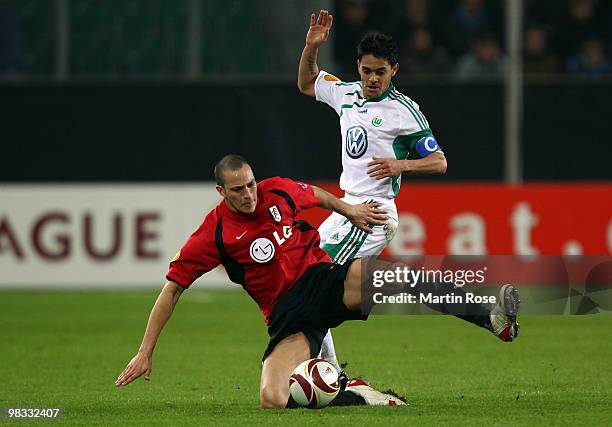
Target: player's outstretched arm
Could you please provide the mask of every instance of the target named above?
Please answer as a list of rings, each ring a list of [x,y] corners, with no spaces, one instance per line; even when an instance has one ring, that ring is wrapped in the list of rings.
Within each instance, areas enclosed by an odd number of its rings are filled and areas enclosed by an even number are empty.
[[[301,93],[314,97],[315,95],[314,87],[316,79],[319,73],[319,69],[317,63],[317,56],[319,47],[327,41],[333,21],[333,16],[326,10],[321,10],[318,17],[315,21],[315,14],[311,14],[309,30],[306,37],[306,44],[302,53],[299,64],[298,79],[297,85]]]
[[[319,207],[332,210],[344,216],[359,229],[368,233],[372,233],[372,225],[385,225],[387,218],[386,211],[379,208],[380,203],[368,203],[353,205],[348,204],[330,193],[313,185],[312,187],[316,196],[320,201]]]
[[[162,329],[170,317],[183,290],[181,286],[174,282],[168,281],[165,285],[160,293],[150,314],[147,325],[144,337],[138,352],[131,360],[115,382],[115,386],[123,386],[128,384],[143,375],[146,380],[149,380],[152,369],[152,356],[154,348]]]

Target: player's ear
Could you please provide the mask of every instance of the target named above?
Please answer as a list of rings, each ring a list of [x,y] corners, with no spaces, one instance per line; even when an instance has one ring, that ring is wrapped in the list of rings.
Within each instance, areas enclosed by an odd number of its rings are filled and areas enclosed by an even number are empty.
[[[399,69],[399,62],[395,64],[391,67],[392,71],[392,77],[395,76]]]
[[[226,197],[226,193],[224,187],[218,184],[217,184],[215,188],[216,188],[217,192],[224,198]]]

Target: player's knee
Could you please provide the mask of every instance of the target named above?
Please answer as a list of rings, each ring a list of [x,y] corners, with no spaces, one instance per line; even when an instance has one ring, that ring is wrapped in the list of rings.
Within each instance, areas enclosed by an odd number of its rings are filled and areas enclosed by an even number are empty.
[[[288,394],[284,392],[277,387],[263,387],[260,391],[260,404],[262,408],[270,409],[275,408],[285,408],[287,404],[288,398]]]

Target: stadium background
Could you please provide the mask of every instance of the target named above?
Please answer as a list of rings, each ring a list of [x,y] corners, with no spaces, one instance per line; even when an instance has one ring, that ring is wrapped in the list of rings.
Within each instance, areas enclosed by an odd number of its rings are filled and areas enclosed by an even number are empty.
[[[607,118],[612,91],[612,7],[609,1],[345,0],[290,1],[190,0],[162,1],[0,0],[0,133],[2,166],[0,173],[0,335],[6,385],[0,405],[65,405],[66,415],[90,422],[103,411],[127,411],[134,421],[150,421],[149,414],[120,406],[103,377],[79,401],[56,376],[22,382],[34,363],[48,363],[62,372],[77,368],[62,364],[66,349],[51,343],[56,340],[109,349],[117,336],[121,345],[112,351],[68,352],[78,359],[94,361],[106,356],[105,375],[119,371],[137,345],[154,293],[98,293],[102,289],[159,289],[168,261],[204,214],[219,201],[211,181],[213,164],[225,153],[241,153],[249,159],[258,178],[282,175],[317,183],[339,194],[340,138],[336,116],[329,108],[297,93],[295,75],[310,13],[326,7],[336,16],[330,42],[321,50],[319,65],[347,80],[358,78],[353,68],[354,44],[367,29],[386,30],[400,42],[402,63],[394,85],[420,104],[450,161],[445,177],[404,178],[399,200],[401,228],[389,251],[395,254],[612,254],[612,155]],[[243,367],[230,374],[232,381],[242,374],[252,382],[242,398],[217,389],[180,394],[178,406],[155,406],[163,391],[162,365],[178,376],[163,360],[159,367],[161,384],[148,389],[135,385],[139,398],[153,405],[155,414],[190,412],[193,397],[224,395],[260,422],[247,408],[256,407],[256,367],[245,362],[256,360],[266,338],[254,307],[233,294],[197,293],[188,296],[183,321],[198,328],[211,319],[226,328],[244,324],[223,312],[235,306],[255,312],[243,323],[257,323],[253,339],[248,331],[236,336],[253,346],[245,355],[235,355],[234,342],[213,331],[214,341],[184,332],[175,319],[162,344],[181,353],[180,339],[172,342],[171,334],[216,346],[220,364],[226,358]],[[563,327],[549,331],[551,320],[531,320],[532,331],[546,333],[551,343],[559,339],[564,328],[583,348],[561,368],[570,371],[580,368],[582,356],[596,354],[587,373],[566,383],[576,391],[564,397],[545,387],[546,416],[583,420],[589,401],[595,409],[592,421],[599,422],[597,407],[610,396],[592,384],[610,348],[609,321],[598,317],[587,320],[562,319]],[[481,343],[453,324],[417,319],[423,331],[447,331],[462,339],[468,349]],[[424,387],[420,410],[424,422],[439,422],[429,401],[445,398],[449,388]],[[429,349],[433,364],[446,363],[434,341],[424,332],[413,341]],[[218,271],[194,288],[237,289]],[[344,348],[365,334],[364,328],[350,326],[337,334]],[[378,365],[349,349],[345,350],[359,369],[377,372]],[[543,360],[556,364],[570,349],[554,348]],[[574,397],[586,408],[568,414],[564,403]],[[466,421],[500,422],[467,410]],[[465,393],[463,379],[453,376],[452,394]],[[206,315],[196,308],[198,302],[215,301]],[[528,407],[517,411],[517,421],[529,422]],[[393,376],[387,372],[377,379],[394,388]],[[306,216],[316,224],[325,214],[317,211]],[[224,379],[214,370],[205,372],[218,384]],[[544,397],[519,387],[518,396]],[[38,341],[49,349],[32,357]],[[586,325],[587,321],[593,333],[585,338],[580,333]],[[88,407],[101,399],[104,403],[98,412]],[[491,405],[479,395],[472,393],[479,405]],[[526,357],[518,348],[505,357]],[[450,415],[465,406],[447,406]],[[522,55],[511,55],[518,41]],[[85,323],[82,331],[74,326],[75,319]],[[198,377],[206,369],[193,365]],[[368,339],[394,339],[385,334]],[[411,356],[427,357],[413,348]],[[422,373],[424,381],[439,381]]]

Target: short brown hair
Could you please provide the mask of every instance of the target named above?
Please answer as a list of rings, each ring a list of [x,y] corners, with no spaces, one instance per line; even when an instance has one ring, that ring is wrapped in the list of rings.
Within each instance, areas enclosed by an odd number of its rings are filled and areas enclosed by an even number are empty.
[[[239,155],[234,154],[230,154],[225,156],[217,162],[214,168],[214,173],[215,179],[218,185],[224,185],[221,175],[223,171],[228,170],[233,171],[241,169],[245,165],[249,165],[245,158]]]

